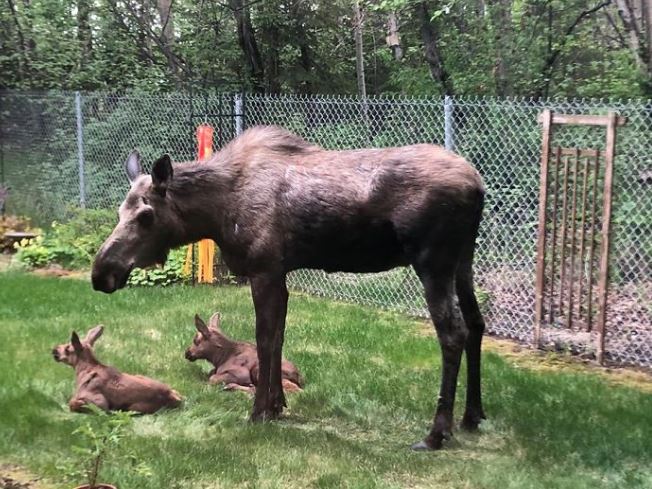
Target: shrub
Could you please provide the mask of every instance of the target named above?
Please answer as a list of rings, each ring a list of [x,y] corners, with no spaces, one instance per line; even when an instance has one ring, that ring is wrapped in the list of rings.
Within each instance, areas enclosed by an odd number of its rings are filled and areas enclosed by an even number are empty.
[[[133,286],[152,286],[156,285],[165,286],[176,283],[183,282],[188,280],[188,275],[183,272],[186,254],[186,247],[182,247],[171,251],[165,264],[162,268],[145,269],[137,268],[133,270],[128,280],[128,285]]]
[[[82,269],[90,267],[93,258],[100,246],[112,230],[115,223],[115,212],[105,210],[88,210],[78,209],[69,211],[70,218],[64,223],[53,222],[50,229],[42,236],[29,240],[24,240],[18,244],[16,258],[19,262],[31,267],[42,267],[52,264],[57,264],[69,269]]]

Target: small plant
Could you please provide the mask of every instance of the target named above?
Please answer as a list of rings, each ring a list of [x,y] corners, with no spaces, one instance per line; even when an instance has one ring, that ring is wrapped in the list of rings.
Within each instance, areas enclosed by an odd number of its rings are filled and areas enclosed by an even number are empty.
[[[68,479],[75,480],[84,479],[87,483],[76,489],[100,489],[114,487],[97,482],[102,468],[109,459],[122,462],[126,459],[133,471],[140,475],[147,476],[151,475],[150,468],[141,463],[136,463],[136,456],[131,452],[122,451],[118,456],[117,448],[131,426],[133,414],[128,412],[106,412],[94,405],[90,404],[86,407],[90,414],[81,426],[74,430],[73,434],[80,438],[81,444],[73,445],[72,449],[78,457],[78,462],[62,468],[66,473]],[[121,468],[127,464],[120,463]]]

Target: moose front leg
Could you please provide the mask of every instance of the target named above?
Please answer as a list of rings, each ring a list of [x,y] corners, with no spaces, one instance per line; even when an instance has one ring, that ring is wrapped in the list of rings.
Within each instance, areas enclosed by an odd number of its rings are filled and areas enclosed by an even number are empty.
[[[285,402],[281,381],[281,369],[282,349],[287,308],[288,294],[284,275],[263,275],[251,278],[251,287],[256,317],[256,336],[259,365],[258,381],[253,409],[251,417],[252,421],[261,421],[277,418],[282,412]]]

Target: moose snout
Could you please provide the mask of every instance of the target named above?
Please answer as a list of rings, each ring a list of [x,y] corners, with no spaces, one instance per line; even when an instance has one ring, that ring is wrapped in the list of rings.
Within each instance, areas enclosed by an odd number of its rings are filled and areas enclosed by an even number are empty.
[[[107,293],[111,293],[115,291],[117,287],[115,287],[116,281],[114,274],[104,274],[96,273],[94,270],[91,277],[93,289],[97,291],[101,291]]]
[[[55,361],[59,361],[60,359],[58,350],[56,347],[52,349],[52,354]]]
[[[190,349],[187,349],[185,352],[185,358],[190,361],[193,362],[197,359]]]
[[[122,263],[107,261],[98,256],[94,262],[91,277],[92,285],[94,290],[101,291],[107,293],[111,293],[125,286],[133,266],[126,266]]]

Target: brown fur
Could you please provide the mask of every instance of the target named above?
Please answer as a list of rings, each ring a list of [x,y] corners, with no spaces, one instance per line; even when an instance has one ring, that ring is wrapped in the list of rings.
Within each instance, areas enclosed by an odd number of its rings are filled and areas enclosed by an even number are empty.
[[[209,361],[214,367],[209,376],[209,383],[214,384],[223,384],[226,390],[241,390],[253,393],[258,382],[258,359],[256,347],[253,343],[232,340],[225,335],[221,328],[220,313],[216,313],[210,318],[208,327],[198,315],[195,316],[195,324],[197,331],[192,343],[185,353],[185,358],[192,362],[201,359]],[[303,381],[296,367],[290,361],[282,359],[282,381],[285,392],[293,392],[302,391]]]
[[[53,350],[53,356],[56,361],[72,366],[75,370],[76,376],[76,388],[75,393],[69,403],[70,411],[83,412],[87,404],[93,404],[104,410],[117,410],[132,411],[146,414],[155,412],[165,407],[172,408],[179,406],[182,400],[180,395],[166,385],[153,379],[138,375],[125,374],[113,367],[100,363],[95,356],[92,347],[103,331],[103,326],[99,325],[90,330],[82,342],[74,331],[70,343],[58,345]]]
[[[462,425],[475,430],[483,416],[480,382],[480,353],[484,322],[474,293],[472,267],[475,244],[483,207],[484,189],[480,176],[462,157],[428,143],[398,148],[326,151],[278,127],[251,128],[214,155],[210,162],[200,165],[192,163],[173,166],[167,154],[154,162],[151,175],[144,175],[136,152],[128,157],[126,168],[132,186],[120,209],[120,222],[97,254],[92,271],[93,288],[110,293],[124,286],[132,268],[163,261],[170,248],[203,238],[215,239],[229,268],[236,274],[249,277],[256,314],[256,340],[260,372],[251,419],[262,420],[278,417],[285,405],[282,384],[281,365],[288,297],[286,273],[303,268],[353,272],[375,272],[412,264],[424,287],[426,300],[442,347],[443,373],[435,419],[429,435],[415,449],[437,449],[451,435],[458,370],[464,349],[468,360],[467,404]]]

